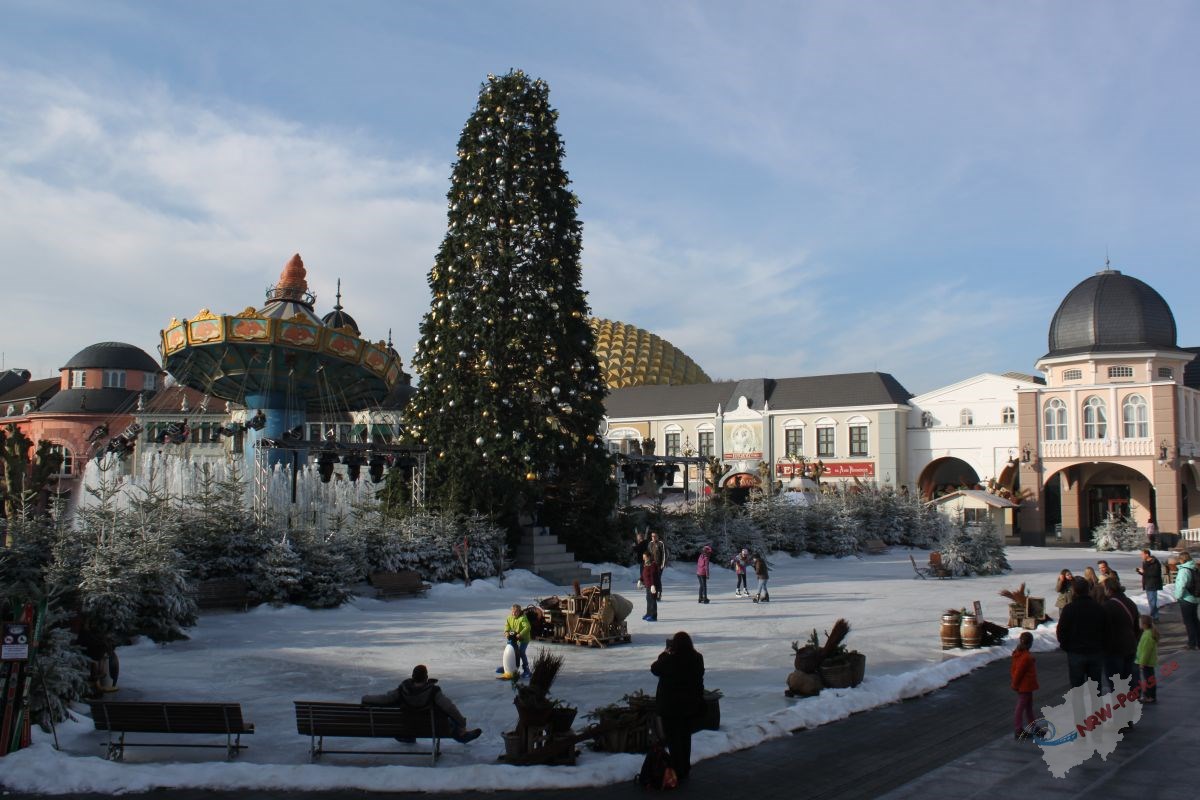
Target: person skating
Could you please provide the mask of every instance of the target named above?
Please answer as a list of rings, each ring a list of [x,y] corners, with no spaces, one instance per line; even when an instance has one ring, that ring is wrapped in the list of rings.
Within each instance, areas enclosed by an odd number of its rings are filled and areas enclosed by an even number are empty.
[[[754,599],[754,603],[769,602],[770,600],[767,585],[769,574],[766,560],[760,555],[756,554],[754,558],[753,565],[756,577],[758,581],[757,593]]]
[[[529,678],[531,673],[526,652],[532,637],[532,629],[528,619],[524,614],[519,604],[512,604],[510,615],[506,620],[504,631],[506,638],[513,637],[517,651],[518,663],[522,671],[522,677]],[[504,667],[502,666],[496,670],[497,674],[504,674]]]
[[[643,554],[643,564],[641,572],[641,582],[646,592],[646,614],[641,618],[645,621],[657,621],[657,598],[658,568],[650,554],[647,552]]]
[[[750,557],[748,549],[744,548],[733,558],[730,563],[735,573],[737,581],[735,591],[735,596],[750,596],[747,581],[747,574],[750,564]]]
[[[413,709],[428,709],[431,705],[449,721],[452,738],[461,743],[467,743],[481,736],[481,728],[468,729],[466,719],[455,705],[437,685],[437,680],[429,678],[427,667],[423,665],[417,665],[412,672],[411,678],[404,681],[395,689],[382,695],[366,695],[361,698],[362,705],[397,706]],[[408,737],[396,737],[397,741],[410,744],[416,740]]]
[[[705,545],[702,550],[697,560],[696,572],[699,586],[698,595],[698,603],[706,604],[710,603],[707,592],[707,586],[710,573],[710,559],[712,552],[711,546]]]
[[[663,597],[662,575],[667,564],[668,558],[668,552],[665,544],[661,539],[657,531],[651,531],[650,536],[650,540],[647,546],[647,551],[652,557],[657,567],[656,579],[658,581],[655,585],[657,600],[661,601]]]

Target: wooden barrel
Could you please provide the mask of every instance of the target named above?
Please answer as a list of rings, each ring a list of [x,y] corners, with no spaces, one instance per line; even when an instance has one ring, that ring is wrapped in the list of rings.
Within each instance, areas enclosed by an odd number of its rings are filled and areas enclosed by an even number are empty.
[[[941,622],[941,635],[942,649],[945,650],[957,648],[961,646],[960,632],[961,616],[959,612],[955,611],[948,611],[942,615]]]
[[[961,621],[961,633],[962,647],[966,649],[978,649],[981,644],[981,632],[974,614],[969,613],[962,615]]]

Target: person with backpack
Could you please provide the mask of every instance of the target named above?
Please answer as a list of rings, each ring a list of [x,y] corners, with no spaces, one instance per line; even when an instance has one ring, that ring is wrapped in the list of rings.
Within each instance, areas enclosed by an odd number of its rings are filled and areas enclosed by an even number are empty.
[[[1200,650],[1200,621],[1197,616],[1197,610],[1200,605],[1200,580],[1197,576],[1197,566],[1188,551],[1184,550],[1179,554],[1179,564],[1174,587],[1174,594],[1178,604],[1187,635],[1187,650]]]
[[[704,712],[704,658],[696,649],[688,633],[680,631],[667,641],[666,648],[651,666],[651,672],[659,678],[656,694],[656,703],[672,765],[679,783],[686,781],[690,772],[691,742],[692,733]]]

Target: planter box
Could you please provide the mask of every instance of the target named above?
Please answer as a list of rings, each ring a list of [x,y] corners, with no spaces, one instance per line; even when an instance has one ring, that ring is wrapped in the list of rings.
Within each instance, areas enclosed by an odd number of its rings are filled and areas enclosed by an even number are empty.
[[[698,719],[693,732],[701,730],[719,730],[720,726],[720,705],[719,698],[705,698],[705,707],[703,716]]]

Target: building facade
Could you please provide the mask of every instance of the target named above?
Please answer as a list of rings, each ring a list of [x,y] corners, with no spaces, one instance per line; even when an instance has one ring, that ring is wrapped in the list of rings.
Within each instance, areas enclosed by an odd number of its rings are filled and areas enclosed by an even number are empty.
[[[714,456],[726,466],[721,485],[735,489],[760,488],[766,480],[783,483],[799,477],[805,464],[821,463],[824,479],[895,485],[903,479],[910,394],[889,374],[873,372],[778,379],[760,379],[676,386],[662,385],[613,389],[606,399],[607,439],[613,449],[628,451],[630,441],[654,440],[654,454],[670,456]],[[693,472],[688,481],[702,477]]]
[[[1049,351],[1037,363],[1046,385],[1019,389],[1020,484],[1032,493],[1021,509],[1021,530],[1042,532],[1066,542],[1091,542],[1092,532],[1109,515],[1129,518],[1142,528],[1152,519],[1162,533],[1174,533],[1200,525],[1200,498],[1197,494],[1197,458],[1200,452],[1200,386],[1192,364],[1196,351],[1177,346],[1175,321],[1169,306],[1155,290],[1137,279],[1107,268],[1079,284],[1062,301],[1049,327]]]

